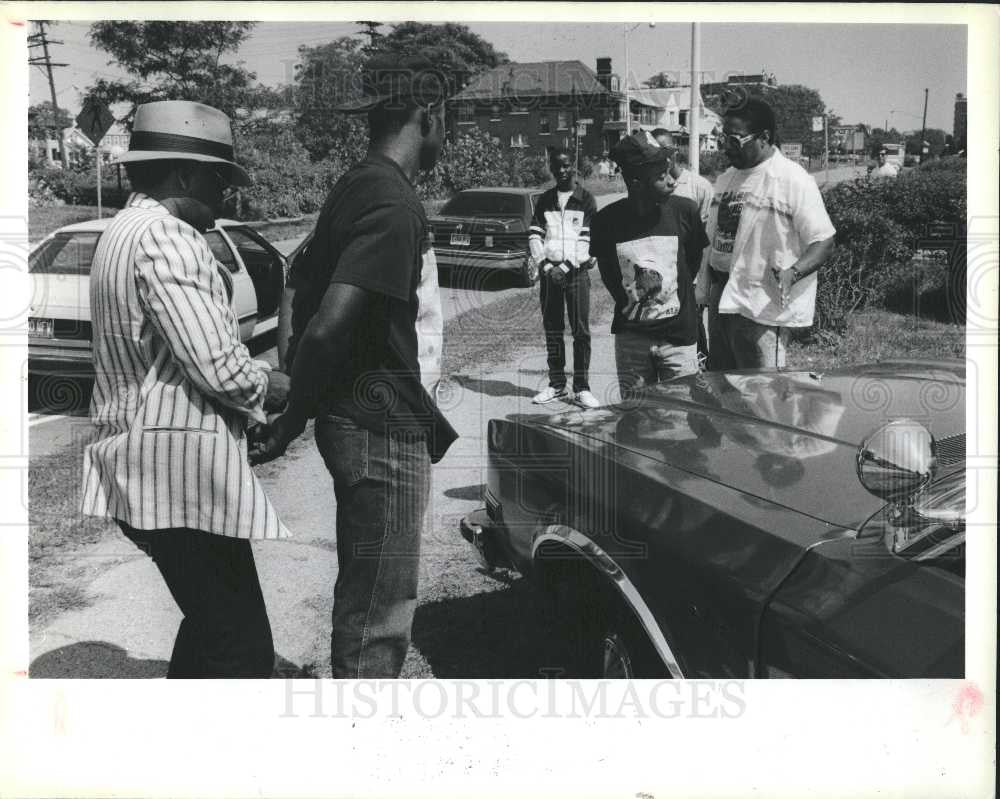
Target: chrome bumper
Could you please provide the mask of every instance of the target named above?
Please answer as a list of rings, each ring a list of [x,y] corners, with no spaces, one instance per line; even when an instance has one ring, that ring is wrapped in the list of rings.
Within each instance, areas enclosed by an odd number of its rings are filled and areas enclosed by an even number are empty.
[[[466,267],[505,270],[520,270],[527,255],[527,251],[517,251],[509,253],[494,253],[435,247],[435,256],[439,266],[457,267]]]

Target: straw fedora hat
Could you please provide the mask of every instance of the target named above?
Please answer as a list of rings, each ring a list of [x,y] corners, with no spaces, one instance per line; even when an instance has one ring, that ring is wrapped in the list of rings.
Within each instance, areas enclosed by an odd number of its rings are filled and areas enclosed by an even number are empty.
[[[123,163],[171,159],[190,160],[225,165],[232,186],[245,186],[251,183],[246,171],[235,162],[230,119],[225,113],[207,105],[183,100],[171,100],[138,105],[128,151],[120,155],[116,161]]]

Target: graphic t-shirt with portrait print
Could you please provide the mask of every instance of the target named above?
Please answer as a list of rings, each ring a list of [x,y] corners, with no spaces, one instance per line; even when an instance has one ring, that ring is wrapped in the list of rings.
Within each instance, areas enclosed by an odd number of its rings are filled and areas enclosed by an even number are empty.
[[[709,264],[713,269],[726,272],[730,271],[735,241],[744,205],[757,191],[766,167],[766,161],[750,169],[744,170],[733,170],[720,177],[715,189],[718,206],[718,220],[711,244]]]
[[[697,342],[697,317],[693,289],[693,279],[699,267],[702,252],[708,241],[697,205],[690,199],[671,196],[645,218],[638,217],[627,198],[611,204],[596,215],[591,227],[591,251],[597,258],[603,282],[616,301],[612,333],[628,330],[640,330],[675,346],[686,346]]]

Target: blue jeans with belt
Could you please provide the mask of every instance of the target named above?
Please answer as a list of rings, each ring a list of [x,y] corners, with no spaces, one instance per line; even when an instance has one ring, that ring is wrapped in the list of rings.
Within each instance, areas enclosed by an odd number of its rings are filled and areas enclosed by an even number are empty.
[[[331,663],[334,678],[399,677],[406,654],[417,600],[420,542],[430,489],[430,460],[426,445],[426,433],[420,429],[387,427],[384,433],[373,432],[340,415],[318,416],[315,426],[316,444],[334,481],[336,501],[336,531],[338,570],[334,593]]]

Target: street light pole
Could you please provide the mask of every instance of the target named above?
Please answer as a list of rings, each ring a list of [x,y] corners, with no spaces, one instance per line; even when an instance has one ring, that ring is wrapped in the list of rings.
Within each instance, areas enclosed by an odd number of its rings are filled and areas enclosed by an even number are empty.
[[[625,57],[624,91],[625,99],[625,124],[624,135],[627,137],[630,133],[631,122],[629,80],[630,70],[628,40],[628,34],[635,28],[629,28],[623,25],[623,33]]]
[[[924,148],[925,146],[926,120],[928,97],[928,89],[925,87],[925,98],[922,121],[922,125],[920,141],[920,154],[919,163],[923,163]]]

